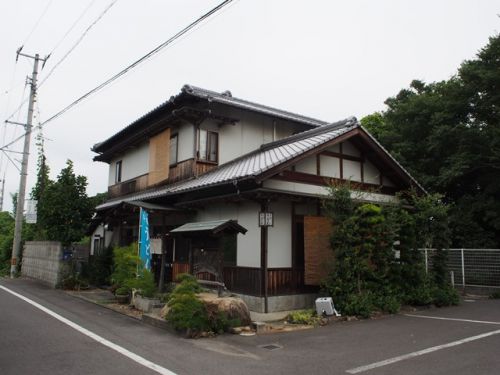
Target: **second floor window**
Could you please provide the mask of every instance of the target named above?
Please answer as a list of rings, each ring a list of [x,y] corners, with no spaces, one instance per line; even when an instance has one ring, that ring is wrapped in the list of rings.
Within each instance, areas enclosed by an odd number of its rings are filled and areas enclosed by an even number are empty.
[[[200,128],[199,133],[198,158],[205,161],[216,162],[218,161],[218,133],[201,129]]]
[[[170,138],[170,144],[169,149],[170,153],[169,162],[170,165],[174,165],[177,164],[178,160],[178,134],[174,135]]]
[[[120,160],[121,161],[117,161],[115,167],[115,183],[118,183],[122,181],[122,161]]]

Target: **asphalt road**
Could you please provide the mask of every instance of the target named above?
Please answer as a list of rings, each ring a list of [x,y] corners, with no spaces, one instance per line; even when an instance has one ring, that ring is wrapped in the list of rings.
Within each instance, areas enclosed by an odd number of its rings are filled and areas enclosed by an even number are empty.
[[[0,287],[0,374],[159,374],[353,374],[441,374],[468,375],[496,374],[500,372],[500,300],[480,300],[462,303],[460,307],[420,311],[413,316],[395,315],[376,320],[345,322],[310,330],[248,337],[225,335],[212,339],[188,340],[95,305],[70,296],[61,291],[49,289],[33,281],[0,279],[0,285],[42,306],[43,310]],[[276,344],[279,348],[271,351],[261,347],[267,344]]]

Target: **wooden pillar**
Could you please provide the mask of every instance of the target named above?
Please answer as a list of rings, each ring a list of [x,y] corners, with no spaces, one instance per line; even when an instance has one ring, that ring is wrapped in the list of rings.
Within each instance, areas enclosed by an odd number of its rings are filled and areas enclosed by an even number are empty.
[[[264,225],[261,228],[261,295],[264,296],[264,301],[265,313],[268,313],[268,227]],[[261,212],[267,212],[269,206],[267,201],[261,203]]]
[[[159,288],[159,292],[162,293],[164,289],[165,268],[166,252],[166,244],[167,242],[166,237],[167,235],[166,230],[165,219],[165,215],[163,212],[162,217],[162,234],[161,239],[162,237],[161,246],[161,260],[160,267],[161,267],[160,271]]]

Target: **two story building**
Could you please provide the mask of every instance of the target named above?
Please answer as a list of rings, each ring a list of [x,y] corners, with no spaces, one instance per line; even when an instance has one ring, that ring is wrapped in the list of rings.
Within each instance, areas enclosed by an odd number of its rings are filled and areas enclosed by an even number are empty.
[[[349,181],[357,199],[378,202],[393,202],[396,192],[413,188],[423,192],[422,187],[410,175],[354,118],[329,123],[233,97],[229,91],[219,93],[186,85],[180,93],[91,149],[98,154],[93,160],[109,164],[108,201],[97,207],[96,222],[100,222],[93,234],[92,253],[109,244],[126,245],[138,240],[138,208],[149,210],[151,236],[162,238],[153,244],[157,274],[168,280],[175,280],[176,274],[189,271],[199,277],[223,282],[230,291],[240,294],[254,311],[276,311],[309,306],[321,281],[328,270],[327,264],[334,254],[328,243],[332,225],[322,213],[322,200],[328,192],[327,185]]]

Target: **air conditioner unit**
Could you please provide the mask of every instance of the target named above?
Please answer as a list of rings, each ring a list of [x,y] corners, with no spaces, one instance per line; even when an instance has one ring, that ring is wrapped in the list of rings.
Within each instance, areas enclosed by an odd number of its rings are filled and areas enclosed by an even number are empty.
[[[342,316],[337,311],[334,306],[334,304],[331,297],[324,297],[320,298],[317,298],[315,301],[316,311],[318,316],[326,315],[329,316],[333,315],[338,316]]]

